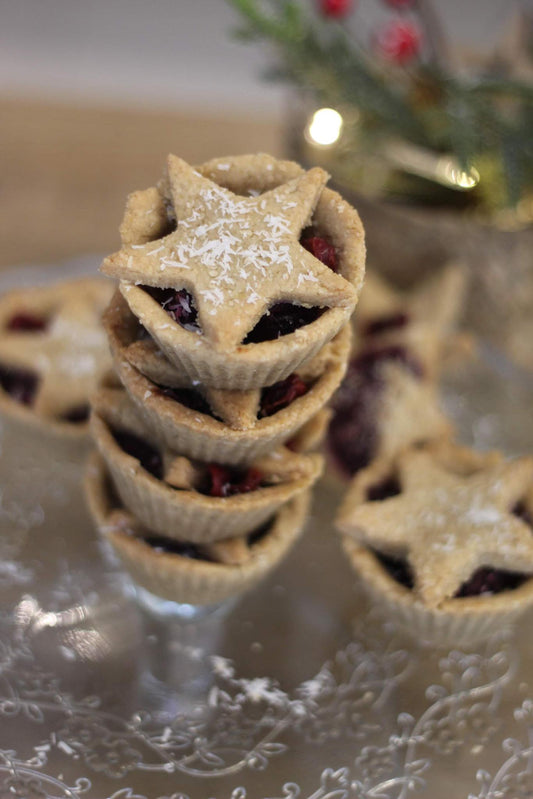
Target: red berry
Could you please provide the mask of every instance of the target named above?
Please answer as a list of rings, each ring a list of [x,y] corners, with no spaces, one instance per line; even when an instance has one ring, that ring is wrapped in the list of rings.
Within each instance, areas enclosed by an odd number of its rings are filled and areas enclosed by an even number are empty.
[[[352,10],[353,4],[353,0],[319,0],[319,11],[325,16],[339,19],[348,15]]]
[[[244,472],[226,467],[215,463],[209,463],[207,467],[210,483],[208,491],[209,495],[216,497],[226,497],[255,490],[260,486],[262,479],[262,474],[256,468],[251,468]]]
[[[315,257],[335,272],[336,272],[338,267],[337,260],[337,253],[335,247],[329,243],[324,238],[317,236],[309,236],[311,237],[302,238],[300,242],[302,246],[306,249]]]
[[[401,65],[409,62],[419,54],[422,38],[420,30],[414,23],[395,20],[380,30],[376,39],[376,45],[377,49],[384,57]]]
[[[47,324],[47,320],[28,312],[22,311],[13,315],[9,320],[7,324],[7,329],[11,331],[36,332],[45,331]]]
[[[270,416],[290,405],[293,401],[307,392],[308,388],[306,384],[298,375],[293,373],[284,380],[264,389],[262,393],[259,416],[261,418]]]

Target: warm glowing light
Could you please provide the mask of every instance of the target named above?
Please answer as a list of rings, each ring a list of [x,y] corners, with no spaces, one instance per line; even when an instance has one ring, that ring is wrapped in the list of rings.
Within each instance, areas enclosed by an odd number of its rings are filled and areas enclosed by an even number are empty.
[[[463,170],[451,161],[446,164],[444,171],[444,175],[450,184],[460,189],[468,190],[474,188],[480,181],[480,174],[473,166],[468,172]]]
[[[343,123],[343,118],[339,112],[331,108],[321,108],[314,113],[307,127],[306,134],[307,139],[313,144],[321,146],[330,146],[336,143],[339,139],[342,131]]]

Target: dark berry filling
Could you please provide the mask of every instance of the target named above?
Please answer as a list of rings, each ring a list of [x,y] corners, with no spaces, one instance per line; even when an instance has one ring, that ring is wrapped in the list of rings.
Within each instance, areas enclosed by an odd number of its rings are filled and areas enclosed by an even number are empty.
[[[139,323],[137,329],[135,340],[140,341],[153,340],[149,332],[143,325]]]
[[[398,478],[394,475],[388,477],[379,483],[371,486],[367,489],[367,501],[381,501],[400,494],[401,492],[401,485]]]
[[[373,458],[378,445],[378,431],[376,427],[376,411],[384,386],[381,368],[384,363],[391,362],[398,363],[419,379],[423,376],[423,368],[419,361],[402,346],[388,346],[364,350],[350,362],[345,378],[333,400],[334,415],[329,427],[328,438],[331,450],[342,470],[350,476],[368,465]]]
[[[213,416],[210,406],[201,394],[193,389],[187,389],[183,388],[177,389],[163,386],[158,388],[160,393],[176,401],[190,409],[206,415]]]
[[[533,517],[526,505],[523,501],[519,501],[512,510],[512,513],[523,521],[527,524],[533,529]]]
[[[313,235],[306,235],[305,230],[299,243],[316,258],[335,272],[337,272],[338,267],[337,252],[334,246],[321,236]]]
[[[159,234],[158,239],[168,235],[177,229],[177,219],[175,209],[173,204],[170,200],[165,198],[164,202],[166,213],[167,218],[167,222],[163,230]]]
[[[45,330],[48,323],[47,319],[28,312],[21,311],[15,314],[7,321],[6,330],[18,332],[41,332]]]
[[[207,479],[202,493],[215,497],[228,497],[238,494],[247,493],[255,490],[261,486],[263,476],[261,472],[254,468],[244,470],[228,467],[213,463],[207,465]]]
[[[165,289],[147,286],[141,287],[157,301],[173,320],[177,322],[186,329],[193,332],[198,332],[200,329],[197,317],[197,310],[194,304],[192,295],[185,289],[176,290],[171,288]]]
[[[259,321],[253,329],[249,332],[244,340],[243,344],[256,343],[275,339],[293,332],[297,329],[313,322],[320,317],[324,309],[317,307],[308,308],[300,305],[289,303],[275,303]]]
[[[6,366],[0,365],[0,386],[15,401],[30,407],[33,403],[38,389],[39,379],[36,374],[27,370],[17,369]]]
[[[159,480],[163,475],[163,463],[161,453],[154,447],[143,439],[129,432],[121,430],[112,430],[113,437],[124,452],[137,459],[143,468]]]
[[[197,560],[212,561],[205,552],[193,544],[174,540],[161,536],[155,535],[151,535],[143,538],[144,542],[153,548],[156,552],[177,555],[187,558]]]
[[[272,521],[270,520],[258,528],[247,535],[247,544],[251,547],[258,543],[266,537],[270,530],[272,525]]]
[[[409,322],[409,316],[403,312],[395,312],[397,313],[390,314],[375,318],[367,322],[362,332],[364,336],[371,336],[378,335],[382,333],[405,328]]]
[[[289,405],[297,398],[307,393],[308,387],[306,383],[296,374],[291,374],[284,380],[276,383],[262,390],[259,413],[258,414],[259,418],[271,416]]]
[[[392,579],[406,588],[412,590],[414,586],[414,577],[410,565],[404,558],[388,555],[378,551],[373,551],[374,555]]]
[[[470,597],[490,594],[490,595],[516,589],[523,585],[531,576],[522,573],[488,568],[484,567],[477,570],[460,588],[454,596],[458,598]]]
[[[87,421],[89,417],[90,409],[88,405],[84,404],[75,407],[70,410],[66,413],[61,416],[61,419],[64,421],[75,424],[79,424],[83,423]]]
[[[381,347],[373,347],[362,351],[352,362],[360,373],[366,375],[371,379],[379,373],[381,365],[385,362],[393,362],[400,365],[413,374],[414,377],[421,379],[424,374],[424,369],[420,361],[404,347],[399,345],[392,345]]]
[[[211,562],[216,562],[207,553],[204,549],[188,542],[182,542],[174,540],[154,534],[150,534],[143,538],[143,541],[150,546],[157,552],[161,553],[178,555],[186,558]],[[246,536],[246,541],[250,548],[266,537],[271,527],[271,520]]]

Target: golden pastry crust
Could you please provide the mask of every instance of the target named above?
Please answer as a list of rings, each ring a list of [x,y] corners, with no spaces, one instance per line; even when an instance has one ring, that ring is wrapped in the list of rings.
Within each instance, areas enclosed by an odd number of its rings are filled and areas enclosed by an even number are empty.
[[[27,424],[37,425],[55,435],[72,438],[87,438],[88,422],[73,422],[68,420],[69,414],[88,407],[90,397],[102,376],[111,366],[108,344],[101,323],[101,315],[113,292],[113,287],[99,278],[85,278],[45,287],[15,290],[0,297],[0,365],[4,368],[19,370],[35,375],[37,379],[37,387],[31,405],[20,404],[0,387],[0,412],[6,416]],[[44,330],[8,330],[9,322],[18,315],[45,320]]]
[[[210,562],[159,551],[142,540],[143,530],[132,516],[117,507],[109,489],[103,460],[94,452],[87,469],[86,490],[89,506],[99,532],[111,546],[136,584],[156,595],[171,601],[205,605],[216,603],[247,591],[275,568],[295,542],[304,526],[309,504],[310,492],[304,492],[282,507],[273,519],[271,528],[256,544],[235,540],[210,545],[209,554],[211,558],[221,557],[222,562]],[[228,562],[236,552],[239,563]],[[242,558],[243,548],[247,556]]]
[[[137,206],[150,211],[150,202],[144,194],[130,201],[123,226],[129,237],[122,250],[104,260],[102,272],[121,279],[120,288],[132,312],[152,335],[167,358],[190,379],[215,388],[243,391],[281,381],[312,356],[341,329],[353,311],[364,275],[364,251],[363,230],[357,213],[338,195],[323,187],[327,177],[319,168],[304,172],[298,165],[262,155],[219,159],[193,169],[175,156],[169,157],[167,176],[160,186],[161,194],[174,205],[178,218],[177,230],[166,236],[160,203],[153,203],[151,214],[160,217],[162,238],[145,245],[146,234]],[[327,308],[318,319],[278,339],[244,345],[244,339],[271,304],[282,301]],[[201,327],[201,333],[185,329],[171,318],[158,302],[136,284],[185,289],[193,294]],[[338,275],[321,263],[298,243],[299,233],[312,219],[315,226],[335,245],[339,260]],[[136,228],[139,236],[138,243],[131,243]],[[260,196],[243,196],[253,190]]]
[[[533,459],[525,458],[507,461],[493,453],[480,454],[449,444],[424,450],[408,450],[392,460],[377,462],[354,478],[337,516],[337,526],[343,535],[353,539],[357,546],[348,546],[352,562],[358,561],[360,550],[374,549],[387,555],[406,557],[413,573],[414,586],[410,591],[400,586],[380,567],[375,556],[364,557],[357,570],[364,570],[373,557],[375,564],[368,577],[374,582],[377,573],[387,585],[387,595],[433,610],[460,614],[479,607],[511,609],[533,600],[533,580],[527,580],[522,587],[489,597],[457,598],[456,593],[479,568],[487,568],[533,575],[533,537],[531,527],[513,511],[521,502],[530,514],[533,509]],[[369,500],[369,488],[382,485],[392,477],[397,482],[399,493],[383,500]]]
[[[293,452],[305,453],[317,450],[321,447],[324,441],[331,418],[332,413],[330,408],[323,408],[297,431],[297,433],[285,444]]]
[[[140,346],[135,351],[136,369],[128,360],[132,346],[130,342],[136,331],[134,320],[121,299],[110,304],[104,320],[119,377],[151,433],[168,447],[196,459],[234,464],[249,462],[276,448],[296,435],[300,428],[313,418],[329,400],[344,376],[350,345],[350,330],[348,325],[310,361],[299,367],[296,373],[309,387],[306,393],[292,401],[288,406],[269,416],[258,418],[261,395],[260,389],[243,392],[195,388],[203,396],[218,418],[188,407],[172,397],[166,396],[155,383],[139,371],[150,358],[143,359]],[[166,382],[158,384],[173,387],[188,387],[186,380],[165,360],[154,355],[155,361],[161,365],[166,364],[166,374],[161,376]],[[139,344],[150,351],[150,342],[143,341],[132,344]]]
[[[262,486],[250,492],[224,497],[207,496],[196,489],[197,476],[202,470],[202,466],[170,451],[162,451],[163,479],[158,479],[144,469],[138,459],[126,453],[115,440],[110,428],[116,429],[149,439],[142,424],[123,391],[108,389],[105,400],[101,399],[98,408],[94,407],[91,420],[94,439],[111,475],[118,493],[125,507],[149,529],[168,538],[203,543],[234,537],[259,526],[285,503],[309,488],[321,474],[323,462],[319,455],[299,455],[282,448],[250,465],[263,475]]]

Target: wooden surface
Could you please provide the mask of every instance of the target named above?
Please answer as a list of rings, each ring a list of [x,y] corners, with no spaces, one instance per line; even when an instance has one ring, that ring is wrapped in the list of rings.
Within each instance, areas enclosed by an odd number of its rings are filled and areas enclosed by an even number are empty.
[[[149,187],[160,177],[167,152],[174,152],[192,163],[198,163],[215,156],[262,151],[282,155],[282,126],[274,120],[240,117],[216,117],[184,112],[180,114],[121,110],[0,99],[0,149],[1,159],[0,192],[0,267],[18,263],[54,262],[80,253],[113,251],[118,246],[118,228],[127,194],[134,189]]]

